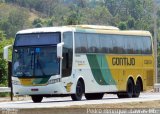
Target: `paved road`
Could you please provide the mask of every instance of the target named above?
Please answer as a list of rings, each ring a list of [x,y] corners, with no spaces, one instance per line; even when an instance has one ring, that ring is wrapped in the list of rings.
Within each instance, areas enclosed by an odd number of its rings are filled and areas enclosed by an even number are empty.
[[[13,108],[20,109],[37,108],[51,108],[66,107],[75,105],[79,105],[94,104],[108,104],[119,103],[136,102],[151,101],[156,100],[160,100],[160,93],[142,93],[139,98],[133,98],[127,99],[129,98],[123,99],[118,99],[116,95],[108,95],[106,94],[102,100],[86,100],[84,97],[82,101],[72,101],[70,97],[50,98],[44,98],[42,102],[43,103],[33,103],[31,100],[25,101],[4,102],[0,103],[0,108]]]

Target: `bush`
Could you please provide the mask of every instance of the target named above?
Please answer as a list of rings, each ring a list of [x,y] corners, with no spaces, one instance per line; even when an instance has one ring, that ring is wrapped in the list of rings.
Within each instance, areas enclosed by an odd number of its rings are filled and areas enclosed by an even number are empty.
[[[126,30],[127,29],[127,25],[126,22],[121,22],[118,24],[118,28],[122,30]]]
[[[8,72],[7,74],[8,67],[7,63],[3,58],[3,48],[8,45],[13,44],[13,39],[12,38],[8,39],[6,39],[6,36],[3,31],[0,30],[0,87],[5,86],[7,86]],[[9,52],[9,57],[10,59],[12,54],[10,50]]]
[[[0,59],[0,85],[3,85],[1,86],[6,85],[7,85],[7,65],[6,61],[1,58]]]

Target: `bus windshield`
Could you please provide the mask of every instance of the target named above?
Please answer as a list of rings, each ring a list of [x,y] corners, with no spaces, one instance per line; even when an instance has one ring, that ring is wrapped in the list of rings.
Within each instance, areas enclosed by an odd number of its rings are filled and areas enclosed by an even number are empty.
[[[57,50],[55,46],[41,46],[31,47],[27,46],[29,47],[16,47],[14,48],[13,59],[13,76],[18,77],[38,77],[49,76],[59,74],[59,60],[57,59],[56,50]]]

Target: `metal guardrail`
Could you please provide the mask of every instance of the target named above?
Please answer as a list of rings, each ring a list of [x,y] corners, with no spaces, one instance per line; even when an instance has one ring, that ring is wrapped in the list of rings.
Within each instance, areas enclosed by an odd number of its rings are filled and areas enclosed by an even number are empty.
[[[160,68],[158,68],[158,72],[157,76],[158,74],[157,79],[157,83],[160,83]]]
[[[13,101],[13,95],[12,88],[10,87],[0,87],[0,93],[7,92],[11,93],[10,94],[11,101]]]
[[[11,88],[9,87],[0,87],[0,93],[5,92],[11,92]]]
[[[160,83],[156,83],[154,86],[154,92],[160,92]]]

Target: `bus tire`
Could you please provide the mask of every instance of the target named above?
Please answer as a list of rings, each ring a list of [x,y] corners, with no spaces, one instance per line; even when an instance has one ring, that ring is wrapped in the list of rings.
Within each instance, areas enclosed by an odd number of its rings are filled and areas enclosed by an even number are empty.
[[[134,90],[134,84],[132,80],[130,78],[127,83],[127,89],[126,94],[126,98],[132,98]]]
[[[80,80],[77,82],[76,89],[76,93],[75,94],[71,94],[71,97],[73,101],[80,101],[81,100],[84,93],[84,85]]]
[[[136,83],[134,90],[133,97],[138,98],[140,94],[141,90],[141,81],[139,80],[137,80]]]
[[[104,95],[104,93],[87,93],[86,95],[85,93],[85,98],[88,100],[93,100],[102,99]]]
[[[33,102],[36,103],[40,103],[42,101],[43,97],[44,96],[34,95],[32,96],[31,97]]]
[[[127,88],[126,92],[122,93],[117,93],[118,98],[132,98],[133,96],[134,88],[134,84],[132,80],[130,79],[128,79],[127,84]]]
[[[126,98],[126,93],[117,93],[118,98]]]

